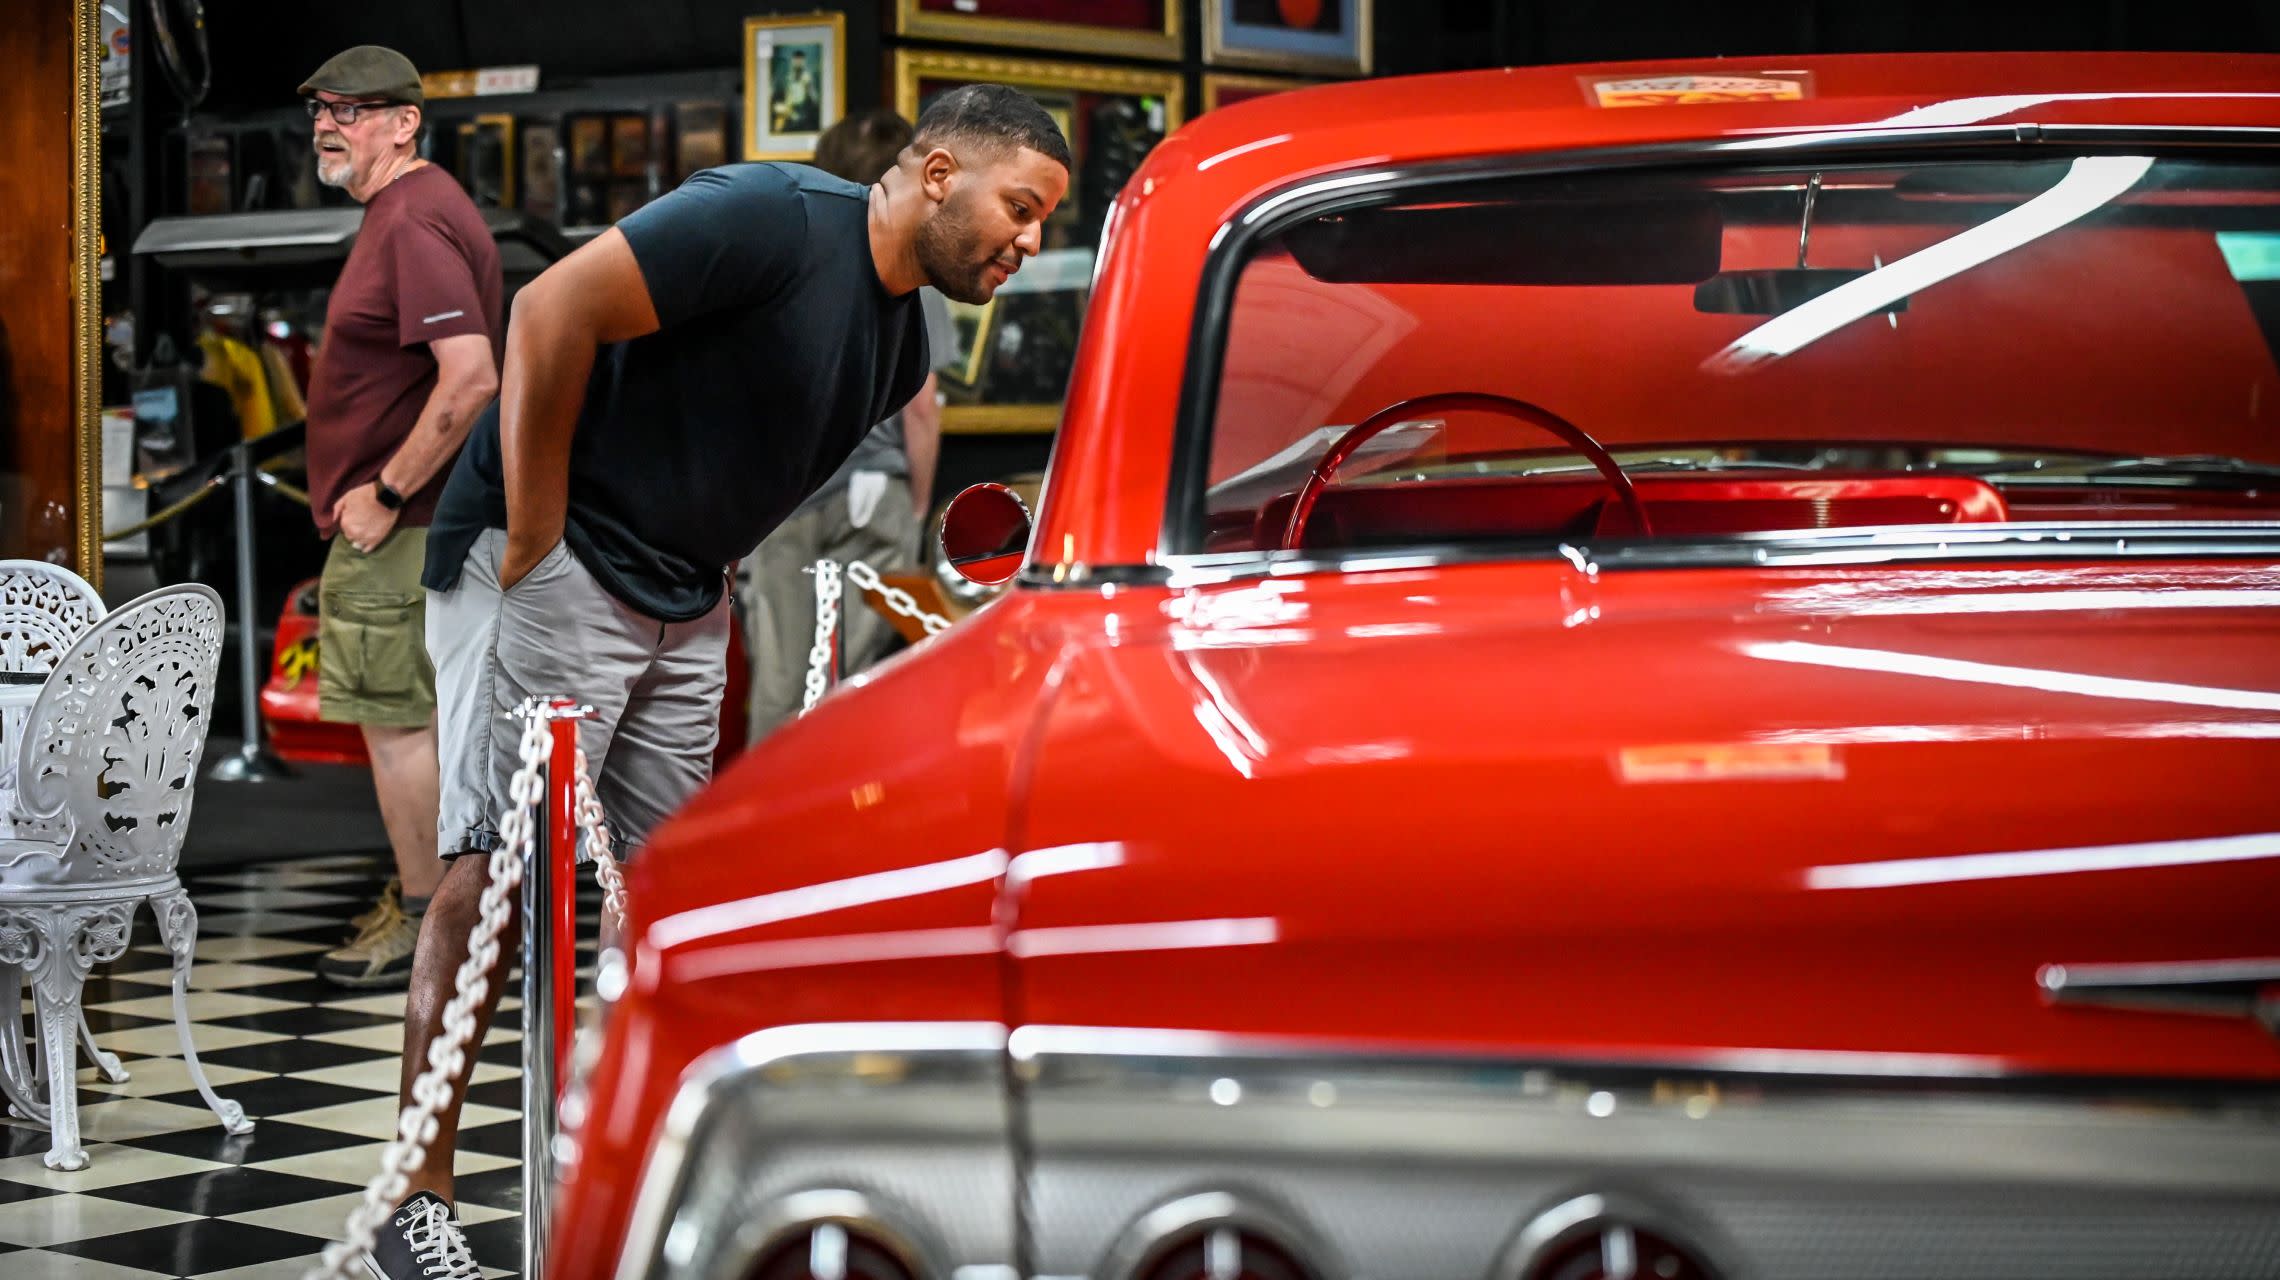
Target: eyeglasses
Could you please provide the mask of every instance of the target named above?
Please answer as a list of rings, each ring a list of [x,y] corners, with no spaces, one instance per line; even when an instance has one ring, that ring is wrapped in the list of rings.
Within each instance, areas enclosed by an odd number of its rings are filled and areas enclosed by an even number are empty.
[[[305,101],[307,115],[313,121],[328,110],[336,123],[343,126],[354,125],[364,111],[385,109],[403,105],[391,100],[377,100],[329,102],[312,97]]]

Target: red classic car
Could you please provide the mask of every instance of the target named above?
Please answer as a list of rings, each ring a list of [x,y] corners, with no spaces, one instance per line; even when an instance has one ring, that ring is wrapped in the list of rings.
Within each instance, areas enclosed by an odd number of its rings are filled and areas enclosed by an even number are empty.
[[[876,1280],[1737,1277],[2280,1276],[2280,59],[2002,55],[1543,68],[1320,87],[1210,112],[1160,144],[1116,202],[1035,531],[1001,491],[962,497],[947,519],[951,559],[1012,589],[750,752],[660,833],[634,869],[631,966],[605,965],[606,1036],[573,1100],[554,1277],[864,1277]]]

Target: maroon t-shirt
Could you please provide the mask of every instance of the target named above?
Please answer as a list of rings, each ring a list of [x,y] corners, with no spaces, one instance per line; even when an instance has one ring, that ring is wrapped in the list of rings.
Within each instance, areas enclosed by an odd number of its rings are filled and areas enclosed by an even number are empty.
[[[438,367],[428,344],[442,338],[479,333],[491,338],[495,362],[501,352],[501,270],[496,245],[471,200],[447,171],[431,163],[404,174],[373,196],[328,304],[326,324],[307,399],[309,495],[319,534],[329,538],[335,531],[331,511],[341,494],[375,479],[413,429],[436,383]],[[417,493],[409,494],[397,521],[404,526],[427,526],[451,465],[448,460]]]

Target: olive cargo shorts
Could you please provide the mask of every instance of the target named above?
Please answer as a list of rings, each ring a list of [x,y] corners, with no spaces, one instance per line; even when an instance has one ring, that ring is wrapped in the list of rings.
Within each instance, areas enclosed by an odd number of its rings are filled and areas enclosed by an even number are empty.
[[[649,618],[609,595],[564,544],[558,544],[527,576],[502,592],[497,575],[506,537],[494,528],[478,535],[452,591],[427,593],[427,642],[437,670],[440,783],[439,852],[445,857],[497,848],[499,824],[519,755],[523,722],[510,714],[527,696],[561,694],[595,709],[578,730],[617,849],[631,850],[708,780],[719,731],[728,631],[727,597],[696,621],[668,623]]]
[[[427,529],[398,527],[370,554],[358,551],[343,535],[332,538],[319,585],[318,714],[323,721],[387,727],[416,728],[427,726],[436,708],[435,678],[424,640],[425,594],[420,583],[425,557]]]

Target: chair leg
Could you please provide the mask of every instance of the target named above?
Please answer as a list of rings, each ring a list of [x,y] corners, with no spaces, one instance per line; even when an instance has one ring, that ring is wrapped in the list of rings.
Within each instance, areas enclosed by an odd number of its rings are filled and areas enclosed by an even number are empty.
[[[16,912],[0,912],[0,1092],[5,1095],[10,1115],[44,1123],[48,1118],[47,1108],[39,1099],[39,1088],[35,1073],[36,1053],[27,1052],[29,1042],[24,1034],[22,990],[29,964],[38,957],[42,939],[35,922]]]
[[[128,901],[81,907],[56,908],[36,913],[43,932],[43,952],[32,976],[47,1089],[51,1150],[42,1160],[51,1169],[71,1171],[85,1168],[89,1159],[79,1140],[76,1094],[76,1061],[84,982],[93,965],[115,959],[126,951],[135,903]]]
[[[255,1126],[238,1103],[218,1097],[211,1087],[196,1054],[187,1007],[187,983],[197,936],[197,912],[186,891],[178,889],[153,896],[152,901],[162,937],[173,956],[173,1007],[182,1057],[194,1084],[227,1133],[235,1135],[249,1133]]]
[[[87,1020],[85,1009],[82,1003],[79,1021],[81,1043],[87,1055],[108,1083],[121,1084],[128,1082],[132,1077],[117,1056],[99,1048]]]

